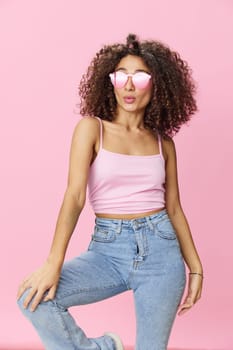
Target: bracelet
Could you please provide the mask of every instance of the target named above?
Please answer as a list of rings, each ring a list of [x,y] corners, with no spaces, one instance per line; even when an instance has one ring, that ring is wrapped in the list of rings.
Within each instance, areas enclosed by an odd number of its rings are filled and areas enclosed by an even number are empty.
[[[204,278],[203,274],[195,272],[191,272],[188,274],[193,275],[198,275],[202,277],[203,278]]]

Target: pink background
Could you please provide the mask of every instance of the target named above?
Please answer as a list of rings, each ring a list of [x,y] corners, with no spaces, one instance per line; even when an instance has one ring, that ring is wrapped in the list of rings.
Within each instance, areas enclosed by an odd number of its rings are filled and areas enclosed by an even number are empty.
[[[232,47],[233,27],[233,2],[229,0],[215,1],[172,1],[136,0],[100,1],[31,0],[11,1],[0,1],[0,57],[1,173],[1,235],[0,274],[1,278],[0,319],[0,347],[6,346],[27,348],[41,345],[36,333],[17,308],[15,298],[17,287],[22,278],[41,264],[46,257],[52,238],[58,213],[66,186],[71,135],[80,116],[74,113],[75,104],[78,100],[76,88],[93,55],[103,44],[124,40],[128,32],[135,32],[143,39],[159,39],[169,44],[172,49],[177,50],[193,69],[193,75],[198,84],[198,103],[199,111],[174,139],[177,149],[179,180],[182,204],[190,225],[194,239],[204,266],[205,280],[202,298],[190,312],[176,319],[168,347],[211,349],[233,349],[232,328],[233,324],[232,235],[232,134],[233,122],[232,91],[233,51]],[[135,336],[135,319],[132,294],[128,292],[114,298],[90,305],[73,308],[72,312],[87,335],[98,336],[107,330],[118,332],[126,344],[133,345]],[[66,258],[70,258],[86,249],[94,223],[94,215],[87,201],[77,225]]]

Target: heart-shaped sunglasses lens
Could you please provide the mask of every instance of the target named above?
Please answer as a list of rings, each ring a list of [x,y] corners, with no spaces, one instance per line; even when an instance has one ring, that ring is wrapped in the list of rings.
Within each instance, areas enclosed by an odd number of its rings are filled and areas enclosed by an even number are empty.
[[[130,77],[131,75],[134,86],[139,89],[143,89],[147,87],[148,84],[151,77],[151,75],[145,72],[138,72],[134,74],[129,74],[119,71],[116,72],[112,73],[109,74],[112,84],[117,88],[122,88],[127,82],[129,75]]]

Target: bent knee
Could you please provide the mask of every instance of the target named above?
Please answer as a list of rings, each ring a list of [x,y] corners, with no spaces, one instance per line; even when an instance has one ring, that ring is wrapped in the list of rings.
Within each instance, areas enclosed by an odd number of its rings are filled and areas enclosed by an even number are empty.
[[[30,311],[30,307],[32,303],[34,298],[33,297],[29,303],[28,304],[26,308],[25,305],[25,301],[30,291],[30,288],[23,293],[19,299],[17,299],[17,303],[20,309],[25,316],[29,316],[30,319],[30,315],[36,315],[40,309],[41,312],[41,308],[44,311],[50,306],[52,301],[45,301],[47,302],[42,301],[39,303],[34,311]],[[43,308],[40,307],[43,305]]]

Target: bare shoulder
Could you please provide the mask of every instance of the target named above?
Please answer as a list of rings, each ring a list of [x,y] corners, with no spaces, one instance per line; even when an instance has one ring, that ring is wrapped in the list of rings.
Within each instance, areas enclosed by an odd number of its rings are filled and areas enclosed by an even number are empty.
[[[162,148],[164,157],[165,160],[167,161],[169,157],[174,156],[176,152],[175,148],[175,144],[173,139],[171,137],[167,136],[168,137],[161,137]]]
[[[68,183],[69,189],[73,194],[73,196],[77,197],[82,204],[82,206],[85,201],[85,199],[89,168],[93,158],[95,141],[96,141],[98,126],[99,121],[95,118],[87,116],[78,121],[74,129],[72,138],[69,161],[69,166]]]
[[[85,141],[89,140],[91,142],[96,141],[96,138],[98,134],[99,126],[99,122],[96,118],[89,116],[85,116],[77,123],[74,129],[73,135],[74,137],[78,137],[84,139]]]

